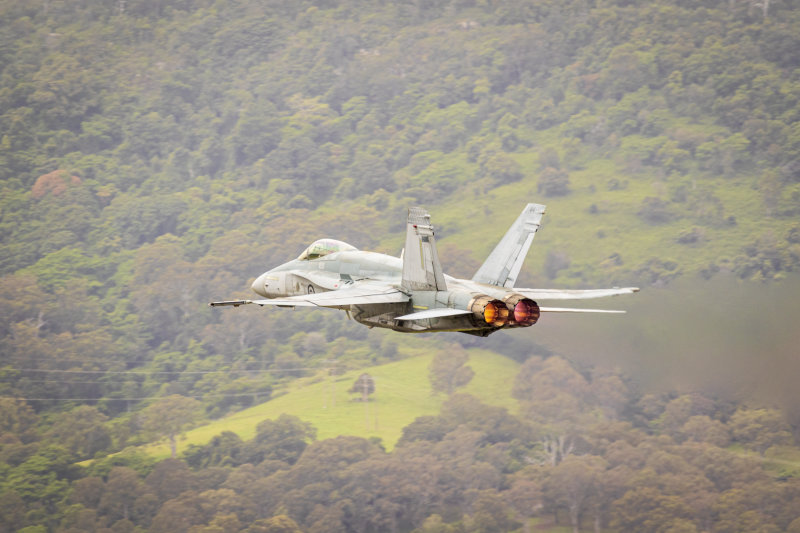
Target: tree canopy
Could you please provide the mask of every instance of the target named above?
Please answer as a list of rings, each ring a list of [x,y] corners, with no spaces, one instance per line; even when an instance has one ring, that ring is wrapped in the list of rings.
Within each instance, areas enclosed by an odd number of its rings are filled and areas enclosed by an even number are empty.
[[[123,450],[164,436],[173,441],[187,425],[266,401],[296,378],[336,379],[334,374],[415,354],[410,346],[321,311],[264,316],[258,309],[219,314],[204,304],[214,298],[245,296],[251,279],[321,237],[336,237],[364,249],[399,254],[406,206],[424,203],[435,213],[447,273],[470,276],[524,201],[548,202],[553,217],[520,277],[531,285],[635,284],[663,286],[682,276],[730,274],[748,283],[775,283],[800,267],[800,5],[797,0],[607,1],[446,0],[433,2],[145,0],[70,3],[47,0],[7,0],[0,5],[0,529],[32,531],[499,531],[524,527],[532,516],[581,530],[591,527],[644,531],[797,530],[797,465],[780,457],[796,452],[797,423],[773,405],[752,405],[680,391],[638,391],[623,374],[578,367],[527,345],[514,354],[525,363],[513,388],[518,414],[453,391],[470,380],[463,344],[429,337],[428,349],[439,353],[430,377],[448,396],[440,413],[416,419],[390,454],[373,442],[348,436],[316,443],[314,428],[290,416],[260,423],[252,440],[223,432],[204,445],[172,450],[176,460],[157,464],[144,453]]]

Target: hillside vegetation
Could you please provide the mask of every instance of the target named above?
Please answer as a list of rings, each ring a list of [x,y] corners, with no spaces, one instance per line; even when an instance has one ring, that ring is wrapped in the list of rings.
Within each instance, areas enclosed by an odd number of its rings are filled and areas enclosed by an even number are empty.
[[[268,402],[262,403],[186,432],[180,446],[205,445],[215,436],[226,431],[233,432],[245,441],[256,436],[256,425],[265,419],[276,419],[283,414],[293,415],[310,424],[317,430],[316,438],[323,439],[346,435],[377,439],[387,450],[391,450],[401,436],[403,429],[418,417],[437,414],[446,395],[436,393],[427,377],[432,357],[422,355],[364,370],[376,381],[376,391],[370,395],[366,406],[361,400],[360,390],[351,390],[361,371],[352,371],[342,375],[322,376],[298,380]],[[486,404],[508,408],[512,413],[517,411],[517,402],[512,398],[508,383],[512,382],[519,366],[509,359],[490,352],[470,351],[469,365],[476,374],[462,391],[471,394]],[[163,444],[148,448],[148,453],[161,458],[169,457],[169,446]]]
[[[772,279],[797,268],[800,227],[796,221],[800,187],[800,91],[796,5],[788,0],[771,3],[768,13],[742,2],[720,2],[699,9],[668,1],[652,3],[506,2],[491,6],[468,2],[373,5],[363,4],[164,2],[143,1],[75,6],[54,2],[5,2],[2,7],[3,37],[0,84],[2,201],[0,223],[4,353],[48,368],[57,352],[60,368],[124,370],[143,365],[162,372],[120,386],[114,383],[48,386],[17,379],[6,392],[24,397],[105,398],[112,416],[131,406],[111,399],[268,390],[270,380],[225,382],[212,375],[174,378],[170,371],[201,371],[274,362],[288,368],[326,357],[308,334],[341,339],[340,351],[367,335],[334,315],[268,315],[273,328],[263,328],[264,313],[225,313],[204,308],[205,301],[246,294],[251,279],[268,267],[293,257],[315,238],[332,235],[364,249],[399,253],[406,205],[427,204],[440,231],[442,254],[449,273],[470,276],[526,200],[547,202],[551,209],[521,282],[532,285],[663,284],[677,276],[731,271],[746,279]],[[222,413],[238,401],[229,395],[213,412]]]
[[[503,412],[484,386],[443,401],[443,411],[416,418],[390,454],[363,438],[327,439],[332,434],[289,416],[257,427],[253,440],[224,434],[177,460],[153,466],[150,457],[127,451],[86,469],[74,463],[181,434],[187,428],[260,404],[331,365],[343,373],[420,356],[455,358],[471,340],[454,335],[410,337],[363,328],[336,312],[207,308],[209,300],[248,296],[250,281],[268,267],[293,258],[311,241],[328,235],[368,250],[399,254],[407,206],[421,204],[431,211],[447,273],[470,277],[527,201],[548,204],[548,214],[519,283],[529,286],[667,285],[676,278],[728,274],[749,283],[775,283],[800,267],[800,8],[798,1],[571,0],[431,1],[124,0],[116,1],[5,0],[0,9],[0,530],[31,530],[274,531],[292,522],[309,531],[509,531],[546,516],[578,527],[646,531],[726,531],[800,527],[791,510],[798,508],[792,434],[800,431],[771,406],[734,404],[711,395],[650,395],[622,374],[564,364],[525,337],[493,340],[492,348],[534,367],[516,381],[520,412]],[[757,460],[734,459],[738,448],[788,463],[782,484]],[[401,493],[368,482],[397,474],[436,494],[435,498],[398,480]],[[563,391],[550,398],[531,393],[530,380],[540,373],[546,390]],[[586,492],[553,488],[579,477]],[[425,476],[456,469],[464,479]],[[316,468],[328,453],[337,467]],[[189,485],[215,493],[186,495]],[[162,485],[171,476],[188,484]],[[325,499],[335,487],[342,499]]]

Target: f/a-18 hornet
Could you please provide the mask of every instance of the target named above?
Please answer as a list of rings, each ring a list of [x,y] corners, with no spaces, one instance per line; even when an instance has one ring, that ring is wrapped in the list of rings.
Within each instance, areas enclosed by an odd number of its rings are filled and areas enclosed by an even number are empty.
[[[544,215],[545,205],[530,203],[522,212],[482,265],[470,280],[454,278],[442,272],[430,216],[423,208],[413,207],[408,210],[405,246],[400,258],[374,252],[360,251],[346,243],[331,239],[322,239],[312,243],[298,258],[259,275],[250,288],[265,299],[211,302],[211,306],[238,306],[247,304],[282,307],[321,307],[345,310],[353,319],[369,327],[381,327],[403,332],[457,331],[484,337],[503,328],[528,327],[536,323],[542,312],[620,313],[625,311],[552,307],[541,307],[536,301],[586,299],[634,293],[640,290],[636,287],[587,290],[563,290],[520,288],[514,286],[524,260]]]

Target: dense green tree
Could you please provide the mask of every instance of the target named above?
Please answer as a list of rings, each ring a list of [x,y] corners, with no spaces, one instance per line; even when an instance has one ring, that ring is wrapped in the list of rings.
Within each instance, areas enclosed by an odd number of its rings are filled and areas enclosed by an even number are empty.
[[[421,527],[414,530],[414,533],[458,533],[464,529],[462,523],[452,524],[445,523],[440,515],[437,514],[433,514],[426,518]]]
[[[680,429],[680,434],[687,439],[699,442],[706,442],[715,446],[724,447],[728,445],[730,441],[730,433],[728,429],[724,424],[705,415],[691,416]]]
[[[85,509],[78,505],[73,505],[66,509],[64,513],[64,517],[61,521],[59,531],[76,532],[80,531],[95,530],[100,528],[102,522],[98,521],[97,512],[93,509]],[[131,529],[134,527],[132,523],[128,523]]]
[[[96,476],[89,476],[76,480],[72,485],[72,491],[69,497],[70,502],[79,504],[87,508],[97,508],[102,497],[104,490],[105,484],[101,478]]]
[[[469,530],[484,533],[495,531],[509,531],[519,528],[519,523],[513,520],[511,510],[507,504],[493,491],[482,491],[478,496],[472,506],[472,511]]]
[[[153,469],[144,481],[162,502],[176,497],[193,487],[193,475],[184,462],[176,459],[165,459],[155,465]]]
[[[394,459],[384,456],[375,456],[351,466],[347,473],[347,482],[340,490],[342,495],[348,502],[345,511],[345,523],[360,531],[402,531],[419,524],[436,500],[435,475],[428,470],[431,465],[429,461],[419,457],[413,458]]]
[[[150,524],[149,531],[163,533],[171,532],[186,533],[192,526],[204,524],[211,518],[203,507],[203,501],[195,491],[188,491],[183,493],[178,497],[164,502]]]
[[[437,392],[442,392],[446,394],[452,394],[456,389],[465,385],[471,380],[474,375],[474,371],[470,367],[465,365],[468,360],[468,354],[459,344],[452,344],[445,350],[437,352],[432,359],[429,370],[429,378],[433,390]]]
[[[567,508],[571,526],[574,533],[578,532],[583,511],[589,504],[588,500],[598,491],[599,478],[602,474],[605,466],[601,457],[587,456],[571,456],[566,458],[554,468],[544,489],[552,492],[550,496],[559,504]]]
[[[533,357],[524,364],[514,383],[514,394],[520,401],[525,414],[532,420],[541,425],[539,430],[547,462],[554,466],[574,451],[581,432],[579,428],[591,418],[585,403],[589,396],[589,382],[565,360],[559,357],[551,357],[543,361],[537,357]]]
[[[299,533],[302,531],[300,528],[292,519],[285,515],[277,515],[268,519],[261,519],[256,521],[243,531],[247,533]]]
[[[601,407],[605,416],[610,419],[617,419],[621,418],[629,406],[632,396],[632,392],[626,383],[623,376],[617,371],[609,371],[602,369],[595,369],[591,379],[589,392],[593,402],[597,405]]]
[[[441,423],[445,428],[454,429],[460,425],[466,426],[472,430],[484,433],[489,443],[509,442],[515,439],[526,441],[531,437],[529,427],[518,418],[508,412],[505,408],[488,405],[471,395],[462,393],[458,393],[451,396],[443,403],[440,416]]]
[[[403,428],[403,433],[398,445],[419,440],[433,441],[433,442],[441,440],[450,428],[443,424],[441,417],[428,415],[416,418],[412,423]]]
[[[3,434],[10,435],[15,435],[24,442],[28,442],[35,439],[34,427],[39,419],[31,407],[23,401],[6,398],[0,398],[0,430]]]
[[[112,441],[104,423],[109,419],[92,406],[84,405],[77,408],[61,417],[53,426],[50,432],[50,437],[58,441],[77,457],[85,459],[93,457],[97,451],[101,451],[109,447]]]
[[[109,521],[113,522],[120,519],[128,519],[133,515],[135,502],[146,493],[146,487],[134,470],[127,467],[114,467],[109,473],[103,493],[97,508],[100,513],[108,517]]]
[[[194,422],[198,416],[200,408],[200,402],[192,398],[176,395],[171,395],[156,401],[146,408],[141,414],[143,426],[148,433],[160,437],[165,437],[169,440],[172,458],[177,456],[177,438],[181,432]]]
[[[189,444],[183,453],[183,457],[190,466],[194,468],[207,468],[213,466],[237,466],[244,461],[243,451],[244,443],[238,435],[230,431],[226,431],[221,434],[214,437],[207,444],[203,445]]]
[[[675,520],[685,519],[691,514],[688,507],[677,495],[666,495],[654,488],[648,487],[630,491],[614,503],[612,526],[646,532],[656,532],[661,531],[663,526]]]
[[[49,445],[38,449],[35,454],[29,457],[21,464],[9,472],[4,484],[5,488],[22,498],[28,504],[34,503],[44,511],[45,515],[55,514],[57,505],[67,495],[69,482],[80,477],[80,468],[74,464],[74,457],[62,447],[55,445]]]
[[[533,479],[528,479],[527,474],[523,469],[513,480],[509,489],[502,493],[505,500],[516,514],[516,517],[522,521],[523,525],[523,531],[529,532],[529,523],[531,518],[538,514],[542,506],[543,495],[541,481]]]
[[[187,530],[191,533],[236,533],[243,530],[241,521],[239,519],[236,514],[217,514],[212,519],[207,526],[193,526]]]
[[[0,526],[6,531],[16,531],[22,529],[26,523],[25,516],[25,503],[18,493],[12,490],[6,490],[0,496],[0,522]]]
[[[750,409],[740,408],[731,417],[729,425],[733,439],[753,449],[763,455],[770,446],[792,443],[789,428],[778,411],[771,409]]]
[[[275,460],[282,461],[292,464],[296,462],[307,446],[309,441],[313,441],[316,435],[316,429],[308,423],[302,421],[295,416],[282,414],[275,420],[265,420],[258,424],[255,438],[243,447],[243,459],[256,465],[265,460]]]

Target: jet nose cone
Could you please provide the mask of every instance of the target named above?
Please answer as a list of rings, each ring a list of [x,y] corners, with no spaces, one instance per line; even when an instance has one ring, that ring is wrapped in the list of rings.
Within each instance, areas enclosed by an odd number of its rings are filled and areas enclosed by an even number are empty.
[[[256,278],[256,279],[251,286],[251,289],[257,294],[263,297],[267,297],[266,288],[265,284],[266,284],[267,273],[265,273]]]

